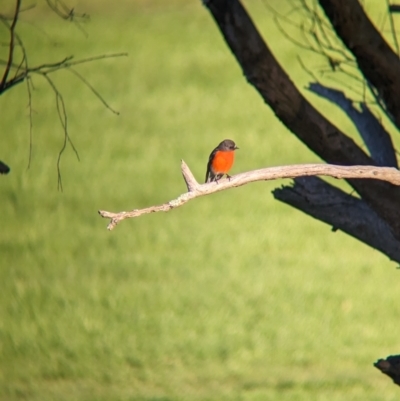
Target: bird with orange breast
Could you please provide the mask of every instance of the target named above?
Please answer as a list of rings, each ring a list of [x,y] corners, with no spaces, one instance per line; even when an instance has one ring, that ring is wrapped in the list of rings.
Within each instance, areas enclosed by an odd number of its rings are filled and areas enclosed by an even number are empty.
[[[209,160],[207,166],[206,179],[205,183],[214,182],[212,181],[218,182],[225,174],[229,180],[231,178],[228,173],[232,166],[234,161],[235,150],[240,149],[236,146],[235,142],[229,139],[226,139],[219,144],[212,152],[209,157]]]

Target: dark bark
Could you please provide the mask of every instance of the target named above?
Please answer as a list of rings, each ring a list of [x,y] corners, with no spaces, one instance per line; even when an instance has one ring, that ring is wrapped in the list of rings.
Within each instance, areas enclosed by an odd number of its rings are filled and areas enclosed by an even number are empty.
[[[272,191],[275,198],[294,207],[319,220],[331,225],[333,231],[340,230],[374,248],[380,251],[396,262],[400,264],[400,242],[394,237],[390,228],[364,201],[349,194],[317,177],[304,177],[294,179],[294,186],[283,186]]]
[[[400,11],[400,5],[396,4],[391,4],[393,5],[389,5],[389,12],[394,13],[399,13]]]
[[[347,165],[374,165],[373,161],[355,142],[336,127],[308,102],[298,90],[275,58],[257,30],[244,8],[238,0],[206,0],[205,4],[209,9],[231,50],[240,64],[247,79],[259,92],[265,101],[273,110],[278,118],[313,151],[329,163]],[[372,180],[348,180],[350,184],[368,204],[391,228],[395,237],[400,241],[400,188],[389,184]]]
[[[334,29],[345,45],[353,54],[360,70],[363,74],[365,78],[376,90],[386,107],[388,114],[400,130],[400,61],[398,56],[387,43],[365,13],[358,0],[319,0],[320,5],[324,10]]]
[[[374,365],[375,367],[388,376],[392,379],[395,384],[400,385],[400,355],[394,355],[386,358],[385,360],[383,359],[378,360]]]

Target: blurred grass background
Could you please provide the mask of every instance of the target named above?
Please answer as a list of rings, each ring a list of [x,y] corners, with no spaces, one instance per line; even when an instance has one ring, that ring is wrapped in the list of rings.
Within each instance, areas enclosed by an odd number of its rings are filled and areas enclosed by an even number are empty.
[[[0,178],[1,219],[0,246],[0,399],[5,400],[293,400],[395,400],[399,390],[371,366],[377,358],[400,352],[397,319],[400,312],[398,270],[385,256],[273,199],[270,191],[284,182],[258,183],[200,199],[170,213],[150,215],[121,223],[113,232],[106,232],[107,221],[97,216],[97,209],[116,211],[145,207],[172,199],[186,190],[180,172],[180,158],[185,160],[200,181],[204,179],[206,163],[211,150],[224,138],[233,138],[240,148],[232,173],[273,165],[320,161],[281,125],[246,81],[201,1],[135,1],[129,2],[77,1],[76,11],[90,13],[91,21],[84,24],[88,39],[72,24],[62,23],[40,3],[33,11],[24,13],[18,26],[33,64],[62,60],[67,55],[83,58],[105,53],[128,52],[130,56],[83,65],[77,69],[120,115],[112,115],[74,75],[64,71],[53,75],[66,103],[70,136],[79,152],[80,163],[69,146],[61,159],[64,193],[57,192],[57,159],[64,137],[56,114],[54,94],[43,79],[35,76],[33,98],[34,119],[32,164],[27,170],[29,150],[28,100],[24,83],[0,97],[1,158],[12,166],[11,174]],[[247,3],[267,41],[300,88],[306,85],[309,79],[295,60],[300,50],[282,37],[263,2]],[[351,124],[333,106],[309,96],[330,118],[355,137]],[[0,28],[1,43],[7,42],[6,30]],[[273,1],[278,8],[285,3]]]

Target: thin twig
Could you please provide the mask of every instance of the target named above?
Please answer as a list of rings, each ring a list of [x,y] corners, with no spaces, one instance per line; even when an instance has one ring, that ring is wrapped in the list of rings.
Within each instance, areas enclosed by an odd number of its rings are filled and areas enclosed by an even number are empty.
[[[66,148],[67,141],[68,137],[67,118],[66,110],[64,101],[62,96],[53,82],[45,73],[43,76],[48,82],[55,94],[56,98],[56,107],[60,122],[63,128],[64,134],[64,139],[63,144],[59,152],[57,162],[58,187],[59,190],[63,191],[61,174],[60,165],[61,157]]]
[[[372,179],[386,181],[395,185],[400,185],[400,171],[394,168],[370,166],[344,166],[324,164],[304,164],[272,167],[246,172],[233,176],[229,179],[199,185],[186,163],[182,159],[181,168],[182,172],[188,191],[175,199],[158,206],[152,206],[142,209],[137,209],[127,212],[124,211],[117,213],[99,210],[99,214],[104,218],[112,219],[106,228],[111,231],[118,223],[124,219],[138,217],[144,214],[163,211],[166,212],[178,207],[182,206],[189,201],[196,198],[254,182],[306,176],[328,176],[340,179]]]
[[[18,19],[21,2],[21,0],[17,0],[16,3],[16,7],[13,20],[10,26],[10,32],[9,53],[8,60],[3,76],[2,80],[0,84],[0,88],[2,88],[6,85],[8,75],[10,71],[12,62],[13,62],[14,44],[14,37],[15,39],[14,33],[15,29]]]
[[[67,142],[69,142],[79,162],[79,156],[78,152],[69,136],[68,131],[68,118],[65,103],[62,95],[59,91],[54,83],[44,72],[42,76],[46,79],[53,90],[56,96],[56,107],[60,122],[63,128],[64,134],[64,141],[58,155],[57,164],[58,182],[58,186],[61,191],[63,190],[60,164],[62,155],[66,148]]]
[[[3,76],[0,82],[0,95],[9,89],[26,80],[28,96],[29,120],[29,132],[30,142],[29,149],[28,168],[30,167],[32,159],[33,141],[33,118],[32,95],[32,74],[37,74],[42,76],[50,86],[55,95],[57,113],[64,133],[64,140],[58,155],[57,163],[58,185],[62,192],[62,185],[60,165],[61,161],[61,157],[66,148],[68,142],[69,142],[79,161],[79,155],[68,133],[68,118],[65,101],[54,81],[50,78],[49,74],[63,69],[67,69],[71,72],[86,85],[99,100],[112,112],[118,116],[119,112],[113,109],[93,86],[78,72],[71,67],[77,65],[108,58],[127,56],[127,53],[122,53],[106,54],[73,61],[73,56],[67,57],[58,62],[41,64],[33,67],[29,66],[27,54],[23,42],[15,30],[18,21],[19,13],[23,11],[21,7],[22,0],[17,0],[14,14],[10,17],[0,13],[0,24],[4,24],[10,34],[8,57],[5,61],[0,59],[0,65],[5,65]],[[49,6],[57,14],[64,19],[73,21],[87,35],[81,26],[76,22],[76,17],[83,18],[88,18],[87,14],[77,15],[73,8],[69,9],[62,0],[46,0]],[[15,55],[14,51],[17,46],[21,47],[22,56],[20,62],[14,62]],[[11,79],[10,72],[12,69],[14,73]]]
[[[28,169],[30,168],[31,163],[32,159],[33,145],[33,117],[32,100],[31,81],[29,77],[26,81],[27,87],[28,98],[29,118],[29,139],[30,137],[29,146]]]
[[[112,108],[105,100],[95,88],[79,73],[74,69],[71,67],[66,70],[72,73],[88,87],[92,92],[103,104],[103,105],[113,113],[117,115],[121,114],[120,113]]]
[[[120,53],[106,54],[103,55],[91,57],[70,62],[68,61],[73,59],[73,56],[68,57],[64,60],[55,64],[46,66],[41,68],[47,68],[49,69],[43,72],[50,73],[54,71],[52,70],[57,70],[61,69],[66,68],[80,64],[86,63],[103,59],[120,57],[124,56],[128,56],[128,53],[124,52]],[[38,69],[38,67],[35,68]]]
[[[53,5],[52,0],[46,0],[47,5],[61,18],[73,22],[84,35],[88,38],[88,34],[77,20],[79,18],[83,20],[88,20],[90,15],[84,14],[76,14],[74,8],[70,8],[64,4],[61,0],[55,0]]]
[[[19,14],[22,14],[20,13],[28,11],[36,7],[36,5],[34,4],[32,4],[25,7],[20,7],[19,10]],[[9,20],[13,20],[15,16],[15,14],[13,13],[9,15],[1,13],[0,14],[0,19]]]
[[[28,67],[26,62],[25,68],[21,68],[21,66],[10,62],[10,67],[19,70],[23,70],[11,81],[17,83],[26,78],[30,74],[34,73],[42,75],[43,74],[49,74],[63,69],[67,69],[73,66],[99,60],[110,58],[120,57],[124,56],[128,56],[128,53],[114,53],[91,57],[70,62],[73,58],[73,56],[69,56],[58,62],[42,64],[34,67]],[[7,65],[8,61],[0,59],[0,64]],[[15,38],[18,39],[18,37],[15,33]],[[26,57],[26,52],[24,52],[24,57]],[[23,48],[22,44],[20,43],[21,48]],[[11,85],[7,85],[8,89]],[[0,88],[0,95],[2,92]]]
[[[15,37],[22,52],[22,58],[17,70],[14,75],[14,80],[22,80],[26,79],[28,96],[29,120],[29,135],[30,139],[29,146],[28,168],[29,170],[32,158],[33,144],[33,124],[32,111],[33,113],[32,104],[32,93],[31,88],[32,82],[30,82],[29,75],[27,75],[25,71],[27,70],[29,65],[28,62],[28,58],[26,49],[20,36],[15,32]],[[22,73],[18,72],[22,69]]]

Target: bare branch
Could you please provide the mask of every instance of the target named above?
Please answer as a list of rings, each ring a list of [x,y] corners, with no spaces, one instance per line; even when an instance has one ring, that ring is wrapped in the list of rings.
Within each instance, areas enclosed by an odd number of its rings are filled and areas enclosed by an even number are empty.
[[[47,3],[50,8],[61,18],[65,20],[70,20],[72,21],[77,18],[86,19],[90,17],[86,14],[76,14],[74,8],[70,8],[67,6],[60,0],[46,0]]]
[[[115,53],[113,54],[106,54],[73,61],[72,62],[73,56],[67,57],[60,61],[52,63],[41,64],[37,66],[33,67],[28,67],[28,63],[24,61],[24,68],[20,65],[13,63],[10,64],[10,68],[14,69],[21,72],[16,73],[14,78],[5,83],[4,90],[0,85],[0,94],[2,94],[5,90],[27,78],[30,74],[34,73],[41,74],[47,74],[64,69],[68,69],[79,64],[82,64],[103,59],[127,56],[127,53]],[[23,46],[22,42],[15,33],[15,38],[17,39],[22,50],[24,55],[24,60],[26,60],[26,53]],[[7,60],[0,60],[0,64],[7,65]]]
[[[84,35],[88,37],[87,32],[83,29],[82,25],[78,22],[78,18],[84,21],[89,19],[89,15],[84,13],[85,14],[77,14],[74,9],[75,8],[70,8],[64,4],[61,0],[46,0],[48,6],[61,18],[73,22]]]
[[[395,238],[391,229],[362,199],[351,195],[318,177],[300,177],[294,179],[292,185],[285,185],[272,191],[274,198],[291,206],[319,220],[332,226],[332,231],[340,230],[362,242],[381,252],[393,260],[400,264],[400,242]]]
[[[78,160],[79,160],[79,155],[69,135],[68,130],[68,118],[65,104],[64,99],[62,95],[57,88],[53,81],[49,78],[47,74],[41,74],[47,81],[54,92],[56,97],[56,106],[59,119],[64,132],[64,139],[63,144],[59,152],[57,162],[58,184],[59,189],[62,191],[62,183],[60,163],[61,163],[61,157],[66,148],[67,142],[69,142]]]
[[[103,59],[119,57],[128,56],[128,53],[124,52],[119,53],[107,54],[101,55],[78,60],[72,62],[73,56],[70,56],[59,62],[51,64],[44,64],[40,66],[36,67],[30,71],[41,69],[47,69],[41,72],[49,73],[63,68],[68,68],[75,65],[82,64]]]
[[[15,16],[15,11],[14,13],[8,14],[0,13],[0,19],[7,20],[13,20]],[[19,14],[30,10],[36,7],[36,5],[34,4],[29,5],[22,8],[20,4],[19,10]]]
[[[6,84],[8,76],[13,60],[14,49],[15,29],[18,19],[21,2],[21,0],[17,0],[16,4],[16,8],[14,14],[13,20],[9,28],[10,32],[9,53],[7,64],[0,84],[0,88],[3,88]]]
[[[121,114],[120,113],[112,108],[105,100],[95,88],[79,73],[74,69],[71,67],[66,70],[72,73],[82,82],[89,88],[92,92],[103,104],[103,105],[113,113],[117,115]]]
[[[138,217],[142,215],[161,211],[166,212],[183,205],[193,199],[225,190],[245,185],[252,182],[309,176],[323,175],[341,179],[371,179],[385,181],[395,185],[400,185],[400,171],[394,168],[370,166],[346,166],[323,164],[304,164],[272,167],[246,172],[233,176],[229,179],[221,181],[203,184],[199,184],[186,164],[182,159],[181,168],[182,172],[188,191],[177,198],[161,205],[148,207],[143,209],[137,209],[127,212],[122,212],[116,213],[100,210],[99,213],[102,217],[112,219],[107,228],[111,230],[121,221],[127,218]]]
[[[29,139],[30,137],[29,146],[29,147],[28,170],[30,167],[32,159],[33,145],[33,116],[32,95],[31,85],[32,85],[30,78],[29,77],[26,81],[28,97],[29,120]]]

